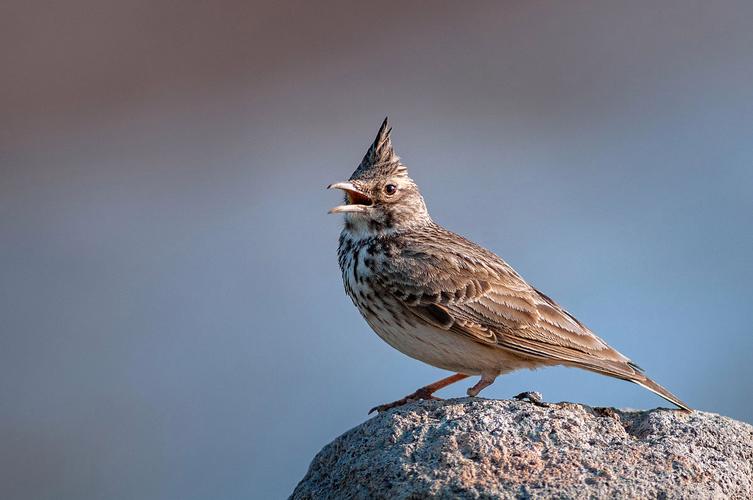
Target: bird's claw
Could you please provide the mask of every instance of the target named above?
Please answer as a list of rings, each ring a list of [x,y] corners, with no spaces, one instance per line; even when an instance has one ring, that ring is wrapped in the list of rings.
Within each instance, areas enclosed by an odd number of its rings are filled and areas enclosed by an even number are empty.
[[[441,401],[442,399],[431,394],[430,392],[419,389],[414,393],[393,402],[379,405],[370,409],[368,413],[369,415],[375,411],[381,413],[400,406],[410,403],[422,400],[434,400]]]

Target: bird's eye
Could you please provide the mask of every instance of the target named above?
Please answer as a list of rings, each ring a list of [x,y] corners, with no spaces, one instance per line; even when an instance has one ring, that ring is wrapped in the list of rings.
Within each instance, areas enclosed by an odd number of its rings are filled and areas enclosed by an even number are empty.
[[[384,188],[384,192],[388,195],[394,195],[397,190],[397,186],[393,184],[386,184]]]

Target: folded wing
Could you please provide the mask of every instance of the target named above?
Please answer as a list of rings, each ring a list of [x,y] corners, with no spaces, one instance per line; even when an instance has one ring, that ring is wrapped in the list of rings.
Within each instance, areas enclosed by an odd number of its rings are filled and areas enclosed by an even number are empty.
[[[477,245],[438,226],[433,232],[415,240],[410,248],[393,249],[389,259],[385,259],[376,266],[377,281],[385,291],[400,300],[418,316],[439,328],[469,337],[479,342],[515,352],[521,356],[550,361],[586,369],[637,383],[682,407],[687,408],[680,400],[645,376],[637,365],[608,345],[553,300],[530,285],[499,257]]]

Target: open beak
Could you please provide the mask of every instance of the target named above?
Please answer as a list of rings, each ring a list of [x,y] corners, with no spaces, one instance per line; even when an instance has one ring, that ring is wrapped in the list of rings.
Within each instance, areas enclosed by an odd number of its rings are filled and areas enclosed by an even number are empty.
[[[326,189],[340,189],[345,192],[346,204],[335,207],[329,210],[328,213],[338,213],[355,212],[362,213],[366,212],[373,203],[372,199],[349,182],[341,182],[330,184]]]

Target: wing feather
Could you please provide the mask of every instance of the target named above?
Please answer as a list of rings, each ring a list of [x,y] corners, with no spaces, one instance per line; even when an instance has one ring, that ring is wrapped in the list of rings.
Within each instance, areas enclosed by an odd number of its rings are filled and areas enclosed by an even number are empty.
[[[463,238],[436,226],[433,234],[412,240],[410,248],[395,248],[390,253],[390,258],[380,260],[376,268],[376,280],[387,291],[424,319],[444,329],[468,336],[479,342],[515,352],[525,356],[573,365],[626,379],[635,379],[639,373],[625,356],[613,349],[549,297],[532,287],[499,257]]]

